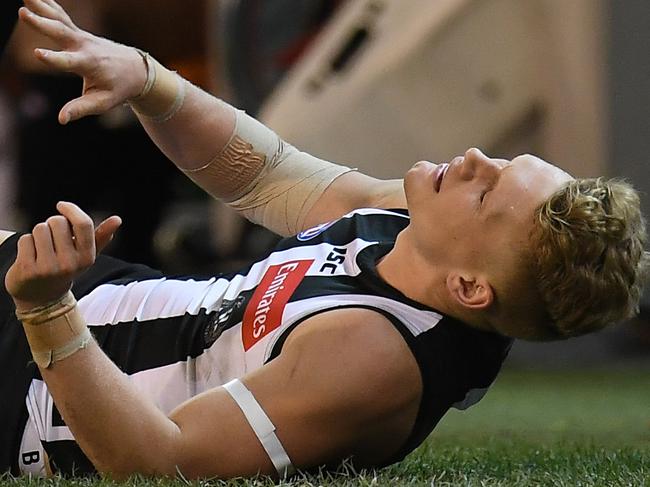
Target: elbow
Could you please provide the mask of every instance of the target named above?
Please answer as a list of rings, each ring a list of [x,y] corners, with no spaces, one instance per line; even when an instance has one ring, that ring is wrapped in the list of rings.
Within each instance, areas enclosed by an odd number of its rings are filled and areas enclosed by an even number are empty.
[[[172,478],[177,476],[180,457],[181,432],[177,425],[170,421],[170,428],[157,438],[144,435],[137,439],[136,444],[130,448],[126,447],[117,452],[112,452],[99,458],[92,458],[91,461],[101,476],[116,481],[124,481],[135,476],[140,476],[150,478]]]

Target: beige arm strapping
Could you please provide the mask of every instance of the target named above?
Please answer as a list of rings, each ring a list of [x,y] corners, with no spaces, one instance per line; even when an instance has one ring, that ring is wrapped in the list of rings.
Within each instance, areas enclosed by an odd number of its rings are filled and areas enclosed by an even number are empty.
[[[192,169],[178,167],[198,185],[214,197],[225,200],[230,206],[255,223],[260,224],[282,235],[290,235],[302,230],[308,213],[325,190],[337,177],[354,169],[327,162],[300,151],[285,142],[271,130],[251,117],[220,100],[211,97],[200,100],[225,117],[235,111],[235,126],[228,143],[216,157],[203,166]],[[145,121],[163,124],[174,118],[182,109],[188,90],[195,95],[193,88],[175,73],[165,68],[145,52],[139,51],[147,68],[147,81],[141,95],[130,101],[131,106]]]
[[[203,167],[185,172],[196,183],[214,196],[225,200],[228,205],[253,222],[260,224],[281,235],[292,235],[303,229],[307,214],[328,186],[339,176],[353,170],[315,157],[300,151],[285,142],[271,130],[242,111],[237,111],[235,129],[230,141],[218,156]],[[224,185],[232,189],[224,195]]]
[[[78,309],[76,300],[70,291],[69,291],[59,299],[46,305],[29,310],[16,310],[17,317],[23,324],[24,329],[35,363],[42,369],[50,368],[53,364],[66,358],[85,348],[93,339],[83,317]]]

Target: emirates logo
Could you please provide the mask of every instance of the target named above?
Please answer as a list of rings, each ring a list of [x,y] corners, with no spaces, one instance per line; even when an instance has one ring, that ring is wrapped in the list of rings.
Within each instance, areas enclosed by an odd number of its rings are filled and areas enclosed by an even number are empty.
[[[296,260],[277,265],[270,266],[266,272],[248,304],[245,311],[242,324],[242,341],[246,351],[256,344],[265,336],[280,326],[285,308],[291,296],[299,285],[314,261],[310,260]]]

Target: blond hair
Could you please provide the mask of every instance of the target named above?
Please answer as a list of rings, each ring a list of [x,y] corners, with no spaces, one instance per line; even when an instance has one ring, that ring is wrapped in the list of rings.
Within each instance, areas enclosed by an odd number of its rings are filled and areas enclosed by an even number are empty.
[[[532,267],[538,294],[544,305],[548,327],[561,338],[579,335],[600,329],[607,325],[630,317],[637,312],[643,283],[650,267],[650,253],[643,251],[646,240],[645,222],[641,213],[639,196],[632,186],[622,180],[595,178],[573,180],[554,194],[537,210],[534,228],[531,235]]]

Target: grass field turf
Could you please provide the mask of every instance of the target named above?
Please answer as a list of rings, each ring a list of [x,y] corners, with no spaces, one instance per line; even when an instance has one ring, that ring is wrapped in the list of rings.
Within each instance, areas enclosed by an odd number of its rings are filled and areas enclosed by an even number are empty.
[[[578,486],[650,486],[650,369],[535,372],[506,370],[480,404],[465,412],[451,411],[424,445],[399,464],[377,472],[356,472],[344,469],[340,474],[303,476],[282,484],[288,486],[360,486],[393,485],[452,486],[461,485],[484,486],[519,485]],[[57,486],[70,485],[94,487],[116,485],[108,481],[51,479],[46,481],[23,479],[13,480],[5,477],[3,484],[19,487],[42,485]],[[275,484],[264,479],[243,481],[217,482],[196,482],[192,485],[270,486]],[[151,481],[133,478],[127,485],[168,487],[187,485],[181,481]]]

